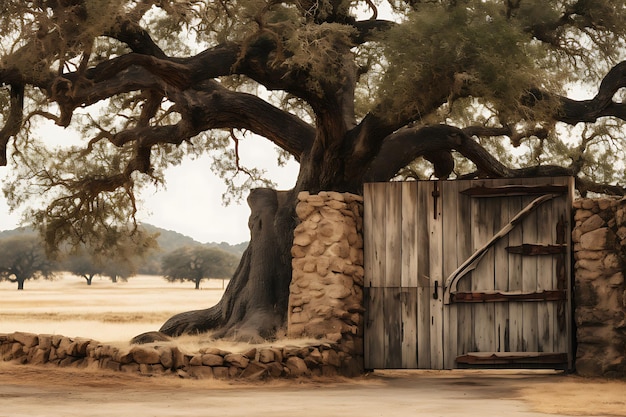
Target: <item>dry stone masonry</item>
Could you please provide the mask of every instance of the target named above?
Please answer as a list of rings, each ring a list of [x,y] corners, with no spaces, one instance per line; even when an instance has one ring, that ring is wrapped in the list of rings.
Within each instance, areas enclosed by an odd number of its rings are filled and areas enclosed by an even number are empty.
[[[335,192],[320,192],[317,196],[302,191],[298,196],[296,211],[300,222],[295,230],[292,250],[293,268],[290,292],[288,322],[288,338],[311,337],[336,343],[339,347],[338,359],[344,374],[357,374],[363,371],[363,253],[362,220],[363,200],[360,196]]]
[[[176,375],[183,378],[250,379],[257,379],[287,377],[332,376],[340,374],[342,353],[336,346],[322,342],[305,346],[283,346],[259,347],[249,346],[247,351],[239,353],[230,352],[210,347],[202,348],[197,352],[187,352],[170,342],[159,345],[136,345],[121,347],[104,344],[94,340],[83,338],[72,338],[59,335],[49,335],[18,332],[7,334],[0,334],[0,360],[13,361],[24,364],[101,369],[134,373],[150,376],[161,375]]]
[[[626,288],[624,280],[624,268],[626,264],[626,199],[579,199],[574,202],[575,222],[572,238],[574,245],[574,294],[577,352],[575,364],[577,373],[585,376],[626,377]]]

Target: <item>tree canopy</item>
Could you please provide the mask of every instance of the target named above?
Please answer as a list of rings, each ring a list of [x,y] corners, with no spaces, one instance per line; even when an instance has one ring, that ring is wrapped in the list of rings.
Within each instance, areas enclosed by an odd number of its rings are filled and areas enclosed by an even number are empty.
[[[4,0],[0,17],[0,106],[2,113],[0,136],[0,165],[10,165],[15,178],[3,188],[14,206],[44,195],[47,203],[33,206],[31,217],[46,228],[46,241],[53,246],[64,239],[99,242],[111,224],[124,224],[137,211],[136,190],[147,182],[161,183],[163,168],[180,163],[182,155],[208,153],[214,157],[214,168],[233,188],[258,186],[263,174],[239,163],[239,146],[254,146],[255,140],[241,140],[253,134],[277,145],[281,158],[292,157],[301,165],[294,192],[330,190],[360,193],[364,181],[387,181],[400,176],[433,176],[438,178],[574,175],[579,192],[625,193],[623,128],[626,106],[622,101],[626,78],[624,54],[626,4],[625,0],[378,0],[350,1],[334,0],[217,0]],[[251,206],[262,200],[282,213],[272,221],[283,241],[276,254],[288,268],[288,230],[293,230],[293,192],[286,200],[261,193],[251,197]],[[41,118],[81,131],[85,144],[51,151],[34,129]],[[256,256],[257,250],[244,255],[242,266]],[[243,174],[243,180],[231,182],[233,173]],[[252,221],[251,230],[268,231]]]
[[[0,280],[6,280],[17,284],[17,290],[24,290],[24,284],[26,280],[43,278],[50,279],[54,277],[53,273],[55,266],[46,256],[43,243],[36,235],[15,236],[0,240]]]
[[[228,253],[220,249],[209,247],[196,245],[191,247],[184,247],[176,249],[163,256],[161,270],[166,279],[171,282],[178,281],[191,281],[195,283],[195,288],[199,289],[202,280],[211,278],[222,279],[230,278],[234,273],[239,260],[237,256]]]

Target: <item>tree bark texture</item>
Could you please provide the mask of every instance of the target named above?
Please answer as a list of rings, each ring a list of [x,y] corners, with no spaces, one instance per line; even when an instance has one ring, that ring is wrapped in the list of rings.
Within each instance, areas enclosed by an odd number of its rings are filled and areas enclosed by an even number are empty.
[[[251,191],[247,201],[252,211],[248,222],[251,235],[250,243],[243,255],[236,271],[229,283],[222,298],[216,305],[206,309],[186,312],[178,314],[169,319],[160,329],[160,333],[170,336],[208,332],[215,338],[227,338],[241,341],[258,342],[273,338],[286,321],[286,317],[291,277],[291,248],[295,224],[294,193],[290,191],[277,191],[269,189],[256,189]],[[154,339],[154,334],[138,335],[133,342],[146,342]]]

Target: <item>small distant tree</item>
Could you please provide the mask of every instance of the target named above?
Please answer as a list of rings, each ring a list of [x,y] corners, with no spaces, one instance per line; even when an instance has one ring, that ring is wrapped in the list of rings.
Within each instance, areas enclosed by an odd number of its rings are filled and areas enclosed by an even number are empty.
[[[95,262],[93,258],[84,251],[81,251],[68,257],[63,263],[63,269],[74,275],[82,277],[86,280],[87,285],[91,285],[94,277],[102,272],[102,267]]]
[[[159,246],[156,240],[157,234],[150,234],[142,230],[133,237],[126,235],[118,229],[111,228],[102,232],[99,242],[92,246],[83,244],[69,247],[69,253],[65,253],[63,265],[64,269],[75,275],[81,276],[91,285],[93,277],[97,275],[108,277],[115,283],[120,279],[124,281],[136,274],[140,263],[144,261],[149,254]]]
[[[23,290],[25,281],[31,279],[53,279],[54,264],[47,259],[41,240],[34,236],[16,236],[0,240],[0,280],[6,280],[13,283],[17,283],[17,290]]]
[[[195,289],[199,289],[200,282],[204,279],[214,278],[223,280],[231,277],[239,260],[236,256],[219,249],[205,246],[196,246],[190,247],[186,246],[172,251],[165,255],[162,260],[162,271],[166,279],[171,282],[178,281],[193,281],[195,284]]]

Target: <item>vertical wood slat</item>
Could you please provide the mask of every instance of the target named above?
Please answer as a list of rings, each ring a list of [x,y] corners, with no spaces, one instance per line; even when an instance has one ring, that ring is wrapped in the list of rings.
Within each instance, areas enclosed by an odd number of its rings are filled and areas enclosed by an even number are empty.
[[[442,232],[443,216],[442,191],[440,185],[441,181],[432,181],[431,194],[431,203],[434,213],[428,217],[429,221],[429,241],[430,268],[429,272],[430,284],[430,313],[431,319],[430,323],[431,327],[430,335],[431,369],[443,369],[443,286],[444,282],[443,273],[443,255]],[[438,297],[434,298],[436,292]],[[438,191],[433,188],[437,187]]]
[[[493,205],[490,199],[477,198],[472,201],[472,231],[473,235],[472,252],[483,246],[494,234],[494,218]],[[494,305],[479,304],[473,307],[474,313],[473,321],[474,335],[473,343],[476,352],[487,352],[492,351],[494,344]],[[472,291],[493,291],[494,269],[494,256],[493,249],[487,251],[471,274],[471,287]],[[476,185],[484,185],[484,181],[479,181]]]
[[[400,296],[402,323],[402,368],[418,368],[418,354],[417,341],[420,336],[418,332],[418,293],[417,289],[418,283],[418,272],[419,248],[417,244],[418,238],[417,234],[418,210],[418,182],[403,182],[401,195],[402,225],[402,252],[401,291]]]
[[[417,341],[419,337],[417,323],[417,307],[418,303],[417,294],[417,287],[407,287],[401,289],[400,296],[402,332],[401,330],[402,337],[401,350],[402,348],[401,361],[401,368],[408,369],[413,369],[418,368],[418,356]]]
[[[402,183],[398,182],[392,182],[386,185],[384,198],[381,204],[385,204],[385,217],[379,220],[384,224],[385,231],[384,250],[385,264],[383,286],[397,288],[401,287],[402,257]]]
[[[459,231],[457,238],[457,250],[456,259],[457,267],[473,254],[472,247],[473,236],[472,211],[472,198],[463,194],[459,194],[457,202],[458,207],[457,212],[457,227]],[[458,340],[456,356],[475,350],[473,341],[474,339],[474,309],[472,305],[466,304],[456,305],[457,316]],[[471,280],[466,278],[459,281],[458,290],[467,292],[471,291]],[[470,182],[458,183],[458,192],[470,186]]]
[[[522,303],[508,303],[509,312],[508,333],[508,351],[513,352],[519,352],[523,351],[523,338],[522,334],[523,322],[523,312]],[[508,254],[509,284],[509,291],[522,291],[523,286],[522,261],[522,257],[514,254]],[[509,234],[509,245],[514,246],[522,245],[523,241],[522,227],[515,227]],[[522,201],[522,197],[512,197],[507,200],[507,204],[510,214],[517,213],[523,209]]]
[[[567,298],[566,309],[564,312],[566,320],[566,330],[564,336],[562,333],[561,338],[565,339],[563,343],[566,350],[560,350],[568,352],[568,369],[573,369],[574,362],[573,331],[572,314],[569,313],[573,311],[572,298],[572,283],[571,279],[572,275],[572,264],[569,260],[573,259],[571,238],[572,236],[570,231],[573,230],[573,225],[570,223],[573,218],[572,212],[574,197],[574,178],[569,177],[567,181],[569,191],[565,205],[566,209],[566,216],[564,217],[567,221],[567,233],[565,233],[565,238],[567,246],[567,254],[565,263],[567,280],[566,284],[567,288]]]
[[[554,302],[538,302],[537,307],[537,351],[542,352],[554,352],[555,342],[553,338],[555,336],[552,332],[552,326],[556,311],[557,304]],[[537,222],[535,225],[537,232],[536,242],[540,244],[553,244],[556,240],[556,223],[554,213],[555,200],[551,200],[543,204],[537,208]],[[554,261],[554,257],[550,256],[537,256],[537,284],[536,291],[552,290],[556,288],[556,278]]]
[[[401,265],[402,269],[401,274],[401,286],[404,288],[416,288],[418,285],[418,264],[420,248],[418,246],[418,231],[417,227],[418,219],[418,197],[417,192],[418,182],[413,181],[401,183],[401,232],[402,260]]]
[[[510,288],[509,280],[510,276],[509,269],[509,257],[506,248],[509,244],[509,237],[508,235],[497,242],[493,249],[494,255],[494,290],[508,292]],[[508,303],[496,303],[494,306],[494,351],[499,352],[503,352],[510,351],[509,341],[510,323],[509,308]],[[494,222],[494,231],[500,230],[505,225],[518,213],[516,212],[510,213],[506,199],[497,199],[493,204]]]
[[[441,188],[443,215],[445,218],[442,225],[443,273],[442,279],[445,280],[459,265],[457,258],[457,242],[459,239],[459,235],[466,232],[457,225],[458,201],[460,196],[458,186],[460,182],[446,181],[441,183]],[[443,349],[444,361],[443,365],[444,369],[452,369],[455,365],[455,359],[458,355],[459,323],[459,317],[457,309],[459,305],[452,304],[443,308]]]
[[[384,324],[384,368],[393,369],[401,368],[402,362],[402,338],[401,331],[402,321],[400,301],[400,293],[401,289],[398,287],[385,287],[383,290],[383,318]]]
[[[385,362],[384,335],[383,308],[383,288],[373,287],[367,287],[363,294],[368,296],[366,299],[367,305],[365,317],[366,323],[365,329],[364,350],[364,365],[366,369],[379,369],[384,368]]]
[[[537,336],[538,318],[538,308],[537,303],[522,303],[522,351],[527,352],[534,352],[538,351],[538,340]],[[535,292],[537,288],[537,276],[538,270],[537,257],[533,256],[522,256],[522,290],[525,292]],[[524,219],[520,226],[522,231],[523,243],[537,242],[537,229],[536,225],[538,221],[537,210],[534,210]],[[523,206],[528,205],[532,200],[533,196],[523,198]]]
[[[372,183],[364,185],[364,266],[365,274],[364,281],[367,306],[365,318],[364,357],[364,364],[367,369],[383,368],[385,355],[384,345],[383,284],[385,269],[385,259],[384,255],[385,239],[384,219],[385,215],[385,184],[377,183]]]
[[[364,282],[365,286],[381,287],[383,284],[385,269],[385,247],[386,243],[385,226],[384,220],[385,216],[385,183],[366,183],[364,186],[364,225],[363,229],[364,237],[364,264],[365,276]]]
[[[417,319],[418,337],[417,341],[418,361],[418,368],[423,369],[430,369],[431,365],[431,354],[430,331],[431,326],[430,303],[431,294],[430,291],[430,256],[429,252],[430,244],[430,240],[429,219],[432,215],[430,203],[432,199],[430,185],[426,182],[417,182],[417,189],[418,211],[417,222],[417,244],[419,249],[418,258]]]

